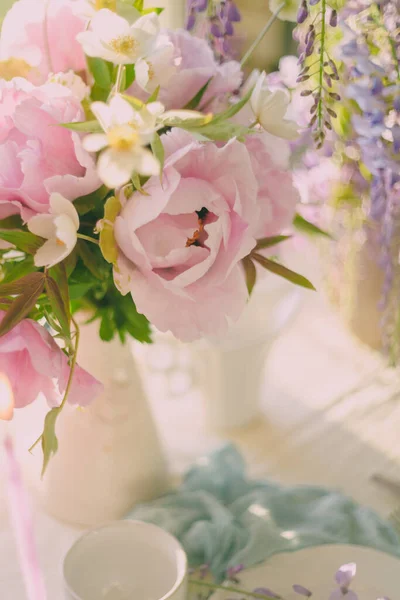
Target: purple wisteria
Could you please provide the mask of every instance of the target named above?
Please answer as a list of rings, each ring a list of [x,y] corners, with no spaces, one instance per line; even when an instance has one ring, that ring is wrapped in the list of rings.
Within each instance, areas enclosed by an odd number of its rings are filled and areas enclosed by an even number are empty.
[[[187,9],[186,29],[190,31],[194,31],[208,40],[217,58],[221,63],[234,57],[234,51],[232,42],[235,34],[234,25],[241,21],[241,15],[234,1],[235,0],[188,0]]]

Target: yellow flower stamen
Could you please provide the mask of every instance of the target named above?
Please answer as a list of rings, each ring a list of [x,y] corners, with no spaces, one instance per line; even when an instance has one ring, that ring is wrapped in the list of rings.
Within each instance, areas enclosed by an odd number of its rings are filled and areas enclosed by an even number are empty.
[[[109,42],[109,45],[112,49],[115,52],[122,55],[129,55],[137,49],[138,44],[134,37],[130,35],[125,35],[123,36],[119,36],[113,39]]]
[[[149,81],[151,81],[153,80],[155,76],[155,72],[152,64],[150,63],[148,63],[148,77]]]
[[[16,58],[11,58],[7,60],[0,61],[0,79],[10,80],[16,77],[22,77],[26,78],[31,70],[32,70],[32,66],[28,64],[25,60]]]
[[[57,237],[56,239],[56,243],[59,247],[60,246],[64,247],[65,245],[65,244],[62,240]]]
[[[131,150],[139,144],[140,139],[138,134],[131,127],[127,126],[117,126],[110,129],[107,134],[109,146],[114,149],[122,152]]]
[[[115,12],[117,11],[116,0],[96,0],[96,10],[107,9],[108,9]]]

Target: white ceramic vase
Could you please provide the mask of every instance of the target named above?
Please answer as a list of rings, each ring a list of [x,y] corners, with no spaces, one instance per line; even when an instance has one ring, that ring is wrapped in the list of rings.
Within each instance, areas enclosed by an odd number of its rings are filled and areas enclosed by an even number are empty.
[[[121,517],[137,503],[157,497],[166,490],[168,483],[167,467],[154,422],[134,359],[129,344],[123,345],[117,340],[107,343],[101,341],[98,334],[98,325],[94,323],[90,325],[82,325],[78,363],[103,382],[105,387],[104,393],[91,406],[84,409],[67,406],[59,418],[57,429],[59,449],[56,455],[51,461],[42,483],[41,497],[48,512],[61,520],[78,525],[90,526]]]
[[[299,306],[301,291],[286,281],[273,275],[266,273],[256,285],[246,308],[238,322],[233,325],[225,338],[213,341],[204,341],[194,344],[193,349],[197,374],[197,380],[204,396],[206,425],[210,428],[217,430],[230,429],[245,426],[258,416],[261,410],[265,364],[268,353],[276,337]]]

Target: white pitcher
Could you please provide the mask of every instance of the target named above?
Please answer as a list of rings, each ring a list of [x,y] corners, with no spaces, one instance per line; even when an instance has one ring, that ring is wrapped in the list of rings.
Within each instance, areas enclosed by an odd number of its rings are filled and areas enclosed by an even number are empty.
[[[82,325],[78,363],[105,384],[105,392],[88,408],[77,408],[66,406],[57,423],[58,452],[51,460],[43,480],[41,497],[47,511],[61,520],[79,525],[90,526],[121,517],[135,504],[158,496],[166,490],[168,481],[166,464],[152,416],[129,344],[123,345],[118,339],[108,343],[100,341],[97,323]]]

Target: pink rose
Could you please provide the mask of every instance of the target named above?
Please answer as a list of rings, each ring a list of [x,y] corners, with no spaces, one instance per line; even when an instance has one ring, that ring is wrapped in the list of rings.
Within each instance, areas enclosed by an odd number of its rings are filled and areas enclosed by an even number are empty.
[[[76,35],[85,30],[86,21],[73,13],[74,0],[18,0],[7,14],[3,22],[0,41],[0,59],[4,60],[13,57],[22,58],[33,67],[30,77],[33,82],[37,84],[44,83],[50,73],[55,73],[71,70],[78,72],[86,70],[85,57],[81,46],[76,39]]]
[[[201,107],[213,108],[208,103],[213,99],[218,99],[240,87],[242,80],[242,73],[239,62],[230,61],[220,65],[216,62],[213,53],[206,40],[195,37],[185,30],[167,30],[163,32],[174,47],[175,51],[171,56],[171,63],[176,67],[170,72],[173,73],[167,82],[161,86],[159,99],[167,109],[176,109],[183,108],[212,77],[212,79],[202,100]],[[132,94],[144,99],[146,96],[136,83],[131,89]],[[151,65],[152,58],[151,55],[148,59],[154,73],[158,71],[157,64]],[[159,56],[155,55],[154,60],[162,60],[164,56],[161,52]]]
[[[278,235],[284,230],[291,226],[296,210],[296,206],[300,199],[299,193],[293,183],[293,176],[289,170],[290,146],[288,142],[265,132],[248,136],[246,140],[246,146],[250,154],[252,167],[259,187],[258,196],[258,203],[261,212],[259,224],[256,231],[256,237],[260,238]]]
[[[152,177],[144,188],[149,196],[136,193],[127,201],[115,223],[115,234],[120,253],[115,274],[115,281],[122,293],[131,292],[139,312],[145,314],[160,331],[170,330],[181,340],[190,341],[205,335],[221,335],[226,331],[230,320],[235,320],[240,316],[248,297],[244,276],[240,263],[241,259],[249,254],[255,245],[253,230],[258,220],[257,187],[248,152],[244,144],[234,139],[221,148],[211,143],[201,143],[180,129],[163,136],[166,158],[162,184],[159,177]]]
[[[15,79],[10,82],[0,81],[0,219],[19,212],[26,221],[36,213],[47,213],[49,206],[49,197],[51,193],[58,192],[71,201],[95,190],[100,186],[93,157],[83,149],[80,135],[60,126],[59,123],[85,120],[84,112],[80,103],[65,86],[57,84],[46,84],[38,88],[23,79]]]
[[[4,373],[10,381],[14,396],[16,408],[22,408],[35,401],[41,391],[51,407],[59,405],[66,388],[70,372],[67,357],[57,345],[50,334],[40,325],[31,319],[25,319],[9,332],[0,338],[0,373]],[[102,390],[102,385],[88,373],[76,365],[73,382],[68,399],[71,404],[88,405]],[[0,323],[5,313],[0,310]]]

